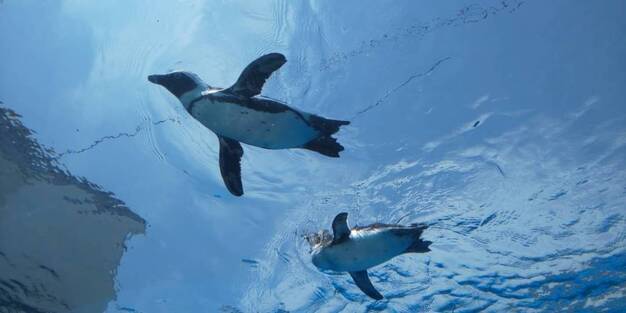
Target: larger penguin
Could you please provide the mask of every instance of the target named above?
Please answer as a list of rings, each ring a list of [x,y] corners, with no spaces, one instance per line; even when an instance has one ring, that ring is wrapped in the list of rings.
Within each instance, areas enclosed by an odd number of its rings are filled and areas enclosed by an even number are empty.
[[[391,224],[384,224],[378,223],[363,227],[355,227],[350,229],[347,223],[347,213],[340,213],[334,218],[332,225],[333,235],[323,231],[306,237],[312,247],[311,255],[313,264],[321,270],[330,270],[340,272],[348,272],[356,284],[365,294],[374,299],[379,300],[383,297],[372,284],[367,273],[368,269],[383,263],[401,254],[408,253],[424,253],[429,251],[430,241],[421,240],[421,236],[427,225],[414,225],[406,226]]]
[[[163,86],[178,98],[188,112],[197,120],[216,134],[220,144],[219,161],[221,174],[227,188],[234,195],[239,196],[243,194],[240,162],[243,152],[240,142],[268,149],[302,148],[314,151],[330,157],[339,157],[339,152],[345,149],[332,136],[343,125],[349,125],[348,121],[328,119],[295,109],[285,104],[266,98],[258,97],[265,82],[273,72],[280,68],[286,61],[285,57],[278,53],[270,53],[255,60],[246,67],[234,85],[226,89],[211,87],[193,73],[181,71],[160,75],[151,75],[147,77],[150,82]]]

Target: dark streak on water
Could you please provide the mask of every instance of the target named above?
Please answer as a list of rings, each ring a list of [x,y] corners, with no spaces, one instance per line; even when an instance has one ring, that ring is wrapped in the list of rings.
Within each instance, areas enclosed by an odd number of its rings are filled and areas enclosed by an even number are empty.
[[[423,72],[415,74],[410,76],[397,86],[386,92],[384,96],[383,96],[374,103],[356,112],[357,113],[351,118],[354,119],[363,114],[371,110],[385,102],[390,96],[397,92],[408,84],[415,79],[427,76],[431,74],[442,64],[447,61],[451,59],[451,57],[445,57],[440,59],[433,64],[429,69]]]
[[[242,262],[253,265],[258,265],[258,261],[250,259],[241,259]]]
[[[104,136],[94,141],[86,147],[78,149],[69,149],[63,152],[58,154],[54,159],[59,159],[69,154],[79,154],[90,150],[94,148],[103,142],[117,139],[125,137],[126,138],[136,137],[139,133],[145,129],[145,126],[139,125],[131,132],[122,132],[114,135],[110,135]],[[161,120],[149,123],[153,126],[156,126],[168,122],[174,122],[179,123],[179,120],[176,118],[169,118]]]
[[[392,34],[386,33],[377,38],[362,41],[358,48],[352,50],[347,52],[336,52],[330,57],[322,61],[320,71],[327,70],[340,64],[345,62],[351,58],[366,54],[377,48],[399,41],[413,39],[421,39],[428,34],[445,27],[456,27],[461,25],[477,23],[503,12],[513,13],[523,5],[525,1],[513,0],[502,0],[498,6],[485,7],[477,4],[469,5],[460,9],[457,14],[449,17],[441,18],[437,18],[429,22],[414,24],[403,28]]]

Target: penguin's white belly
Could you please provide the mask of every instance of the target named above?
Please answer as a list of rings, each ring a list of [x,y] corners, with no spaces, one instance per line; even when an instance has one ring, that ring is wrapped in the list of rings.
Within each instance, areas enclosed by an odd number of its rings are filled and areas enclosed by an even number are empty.
[[[238,104],[207,99],[199,102],[194,106],[192,115],[205,126],[217,134],[248,144],[269,149],[279,149],[300,147],[318,136],[318,132],[307,124],[297,113],[290,110],[274,113],[254,110]]]
[[[329,262],[332,266],[331,270],[350,272],[364,270],[379,265],[404,252],[411,243],[411,239],[407,237],[399,237],[387,231],[367,231],[353,230],[350,235],[350,239],[345,242],[329,247],[325,252]]]

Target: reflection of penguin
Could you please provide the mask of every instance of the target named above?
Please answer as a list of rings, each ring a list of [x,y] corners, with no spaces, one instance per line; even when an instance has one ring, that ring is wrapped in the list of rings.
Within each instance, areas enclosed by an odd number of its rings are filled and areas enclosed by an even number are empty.
[[[197,75],[187,72],[177,72],[161,75],[151,75],[147,78],[150,82],[164,86],[181,101],[187,111],[205,126],[217,134],[220,144],[220,170],[226,186],[232,194],[239,196],[243,194],[240,163],[243,152],[240,142],[268,149],[304,148],[332,157],[338,157],[343,148],[332,135],[338,131],[340,126],[349,124],[348,121],[333,120],[297,110],[277,101],[255,96],[260,94],[263,85],[268,77],[286,62],[285,57],[277,52],[260,57],[246,67],[235,84],[227,89],[213,88],[202,81]]]
[[[347,213],[339,213],[332,222],[333,234],[332,238],[326,233],[316,234],[307,238],[312,246],[312,263],[321,270],[329,270],[349,273],[358,287],[367,295],[374,299],[379,300],[384,297],[374,288],[368,276],[367,269],[383,263],[398,255],[406,253],[422,253],[430,251],[429,246],[432,242],[421,240],[420,236],[427,227],[414,225],[408,226],[381,224],[374,224],[367,226],[350,229],[347,224]]]

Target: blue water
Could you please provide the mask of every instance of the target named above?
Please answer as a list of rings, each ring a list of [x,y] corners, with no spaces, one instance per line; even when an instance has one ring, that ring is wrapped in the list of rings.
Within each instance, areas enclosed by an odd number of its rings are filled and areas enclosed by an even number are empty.
[[[148,224],[145,234],[129,237],[114,275],[115,296],[99,299],[105,312],[626,312],[626,2],[618,0],[596,1],[569,0],[341,1],[72,1],[1,0],[0,6],[0,104],[22,115],[21,120],[61,167],[110,191]],[[171,94],[146,80],[147,75],[175,69],[193,70],[212,86],[229,87],[249,62],[268,52],[282,52],[289,60],[266,84],[263,94],[325,117],[353,121],[337,135],[346,149],[338,160],[303,150],[271,151],[245,145],[242,174],[246,195],[233,198],[222,184],[217,162],[218,144],[215,136],[190,117]],[[375,303],[359,291],[348,275],[326,275],[311,264],[303,234],[329,227],[334,215],[345,210],[353,225],[377,222],[425,223],[431,225],[423,237],[433,242],[430,253],[403,255],[369,271],[373,282],[386,299]]]

